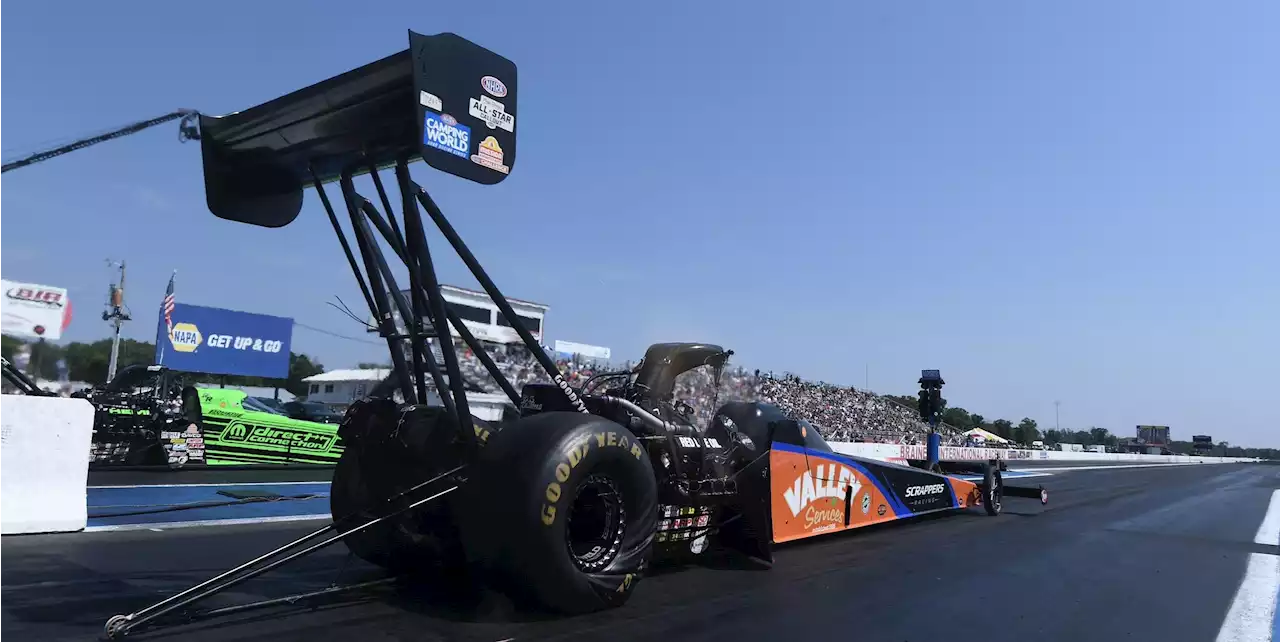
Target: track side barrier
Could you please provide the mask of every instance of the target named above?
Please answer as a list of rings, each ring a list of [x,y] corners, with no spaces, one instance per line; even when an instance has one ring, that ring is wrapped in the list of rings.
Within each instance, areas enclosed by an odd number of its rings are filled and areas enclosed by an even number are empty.
[[[0,532],[6,534],[83,531],[87,521],[86,490],[94,415],[93,406],[85,399],[20,395],[1,395],[0,400],[0,520]]]
[[[1069,452],[1050,450],[994,449],[990,448],[944,446],[940,448],[940,459],[944,461],[984,461],[994,459],[1004,459],[1013,467],[1020,461],[1073,461],[1077,462],[1098,461],[1160,463],[1234,463],[1257,462],[1256,458],[1208,457],[1181,455],[1158,455],[1117,453]],[[852,442],[829,442],[835,451],[845,454],[901,463],[909,459],[923,460],[927,458],[927,450],[925,445],[907,445]]]

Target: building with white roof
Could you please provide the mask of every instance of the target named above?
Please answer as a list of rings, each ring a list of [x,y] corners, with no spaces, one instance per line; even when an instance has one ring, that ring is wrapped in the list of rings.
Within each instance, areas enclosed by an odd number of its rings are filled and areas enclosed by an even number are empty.
[[[307,400],[332,405],[344,406],[369,394],[377,384],[391,375],[391,369],[337,369],[304,378],[303,382],[307,384]]]
[[[308,388],[307,400],[341,408],[371,393],[375,386],[393,373],[391,369],[343,369],[330,371],[304,378]],[[504,407],[510,405],[509,399],[503,394],[495,394],[476,392],[468,392],[467,397],[472,415],[491,421],[498,421],[502,419]],[[437,406],[442,405],[439,395],[434,389],[428,391],[427,404]]]
[[[509,320],[499,310],[491,298],[485,292],[455,286],[441,284],[441,292],[447,306],[454,312],[473,335],[479,340],[500,343],[517,343],[520,339],[512,324],[518,323],[527,329],[539,342],[543,341],[545,316],[550,307],[543,304],[506,297],[516,315],[516,320]],[[393,317],[397,327],[403,331],[404,326],[397,309],[393,305]],[[376,321],[371,318],[369,324],[376,327]],[[409,290],[403,290],[406,297],[410,295]]]

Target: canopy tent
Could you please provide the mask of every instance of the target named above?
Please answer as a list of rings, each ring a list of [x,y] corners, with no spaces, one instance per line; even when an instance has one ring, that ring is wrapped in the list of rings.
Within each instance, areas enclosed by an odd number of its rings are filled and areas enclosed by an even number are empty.
[[[1009,443],[1009,441],[995,434],[980,428],[975,428],[963,433],[968,437],[981,439],[987,441],[992,441],[1002,443]]]

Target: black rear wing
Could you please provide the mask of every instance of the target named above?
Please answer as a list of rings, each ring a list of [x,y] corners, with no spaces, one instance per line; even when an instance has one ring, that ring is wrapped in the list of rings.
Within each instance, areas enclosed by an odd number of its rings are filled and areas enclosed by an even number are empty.
[[[496,184],[508,176],[515,160],[516,66],[512,61],[449,32],[430,36],[410,32],[408,49],[246,110],[219,117],[200,115],[200,130],[208,207],[219,218],[268,227],[281,227],[293,221],[300,212],[305,187],[338,179],[345,173],[352,176],[422,158],[434,168],[483,184]]]

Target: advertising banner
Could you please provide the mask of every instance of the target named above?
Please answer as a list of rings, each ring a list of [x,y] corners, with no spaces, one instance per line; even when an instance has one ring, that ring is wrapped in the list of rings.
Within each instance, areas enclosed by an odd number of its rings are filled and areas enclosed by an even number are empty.
[[[598,359],[608,360],[612,354],[608,347],[603,347],[566,341],[558,340],[555,343],[555,351],[563,355],[571,357],[574,355]]]
[[[71,305],[66,289],[36,284],[1,280],[0,288],[4,293],[2,308],[0,312],[0,330],[6,335],[29,338],[41,338],[53,341],[60,339],[71,318]]]
[[[187,304],[176,304],[173,309],[171,329],[167,327],[163,311],[158,316],[156,362],[176,370],[199,373],[254,376],[283,379],[288,377],[293,319]]]

